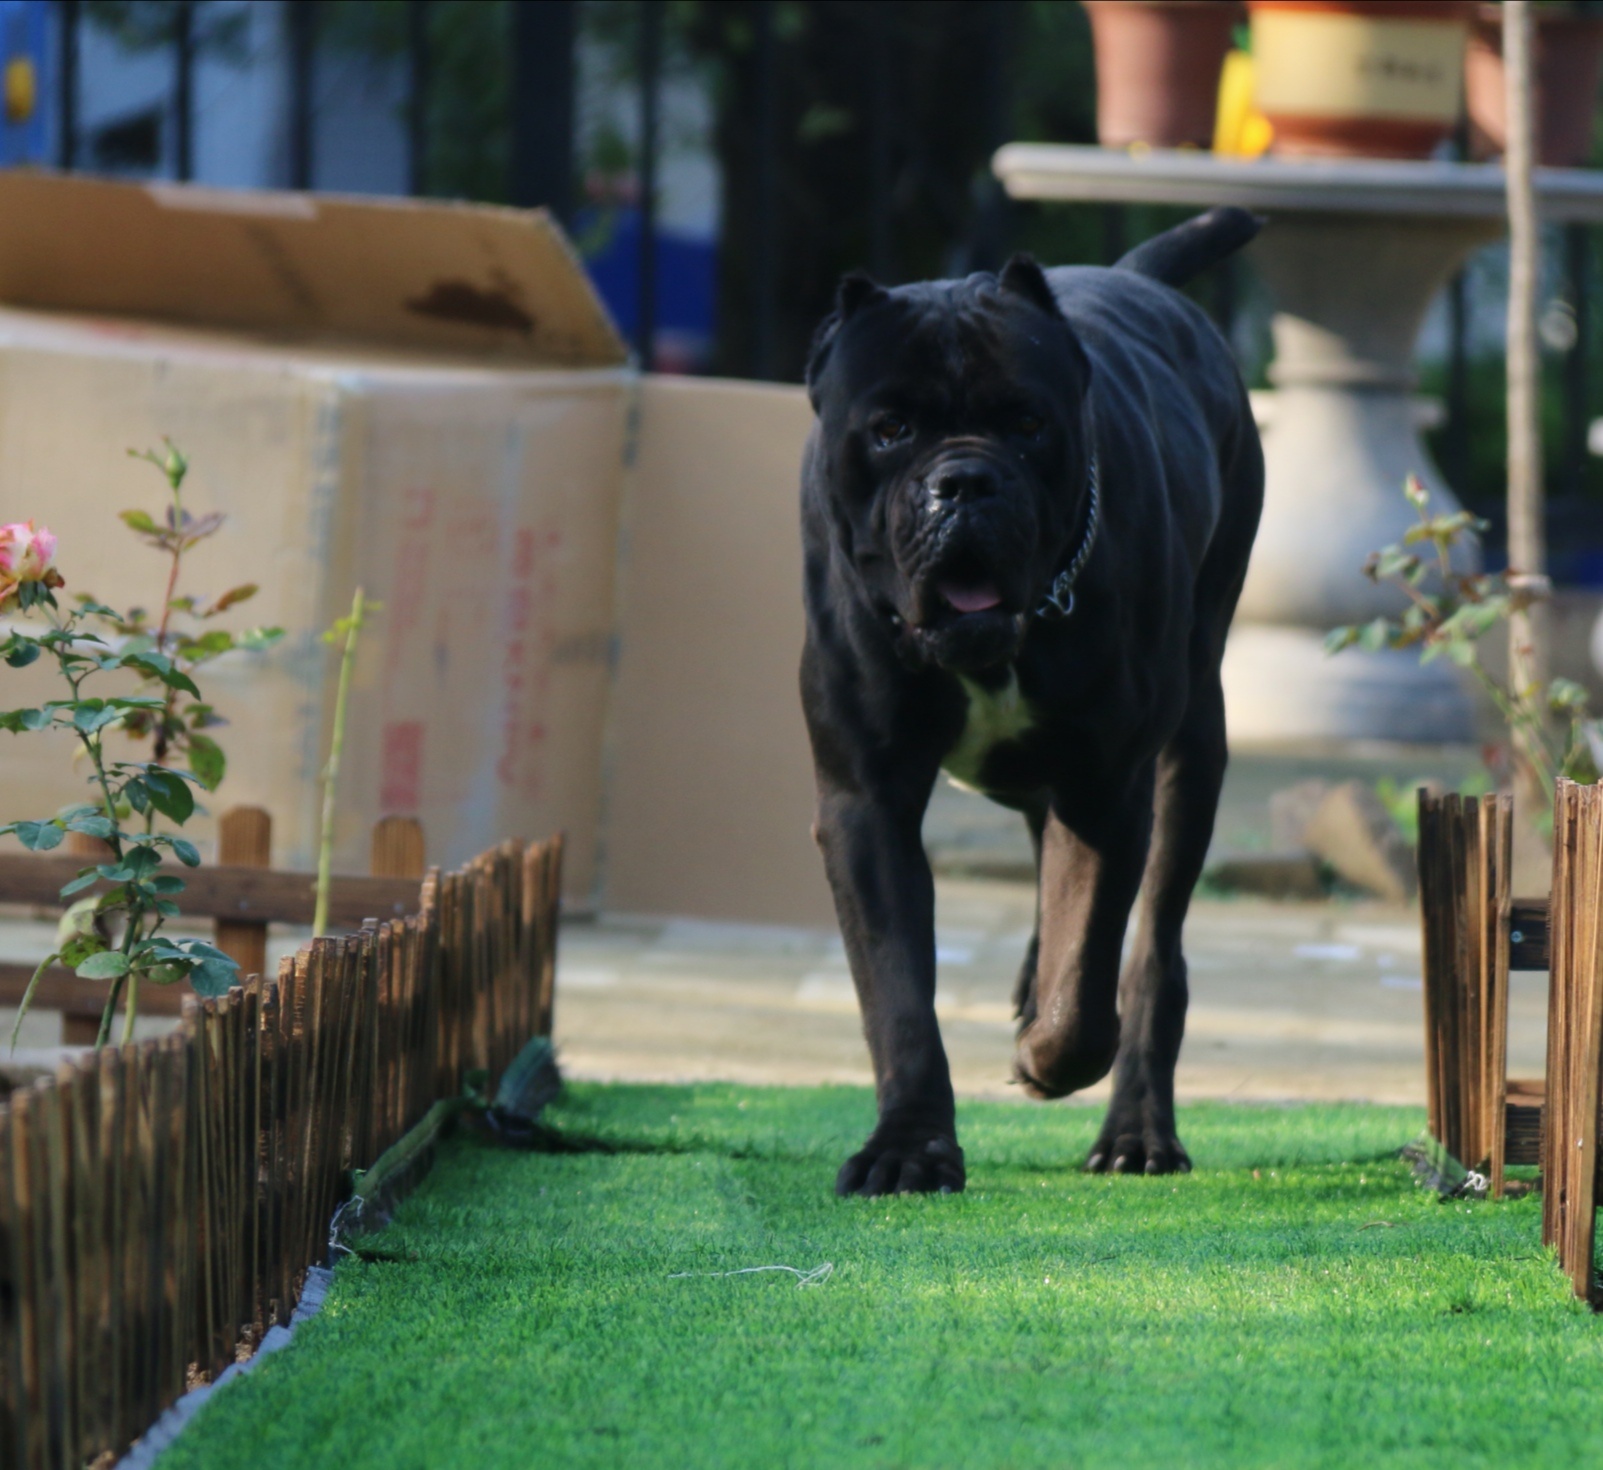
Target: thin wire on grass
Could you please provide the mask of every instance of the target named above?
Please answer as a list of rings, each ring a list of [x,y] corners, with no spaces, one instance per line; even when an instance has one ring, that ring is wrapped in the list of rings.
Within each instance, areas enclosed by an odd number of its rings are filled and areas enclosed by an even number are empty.
[[[789,1272],[797,1278],[797,1285],[802,1287],[820,1284],[829,1279],[834,1270],[833,1263],[826,1262],[808,1271],[786,1265],[770,1265],[742,1268],[725,1272],[691,1272],[671,1273],[667,1279],[710,1278],[721,1278],[767,1272]]]

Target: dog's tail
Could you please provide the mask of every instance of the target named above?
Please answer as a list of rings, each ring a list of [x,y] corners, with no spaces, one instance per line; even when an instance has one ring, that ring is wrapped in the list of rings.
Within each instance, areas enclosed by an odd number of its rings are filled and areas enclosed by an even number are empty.
[[[1265,221],[1242,208],[1227,206],[1214,208],[1140,244],[1117,261],[1115,268],[1135,272],[1176,288],[1252,241]]]

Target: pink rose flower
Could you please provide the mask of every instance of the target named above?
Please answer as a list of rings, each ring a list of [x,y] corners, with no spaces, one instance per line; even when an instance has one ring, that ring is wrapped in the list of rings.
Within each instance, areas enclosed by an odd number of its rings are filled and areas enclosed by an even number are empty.
[[[17,606],[19,587],[25,583],[40,583],[49,588],[60,588],[65,581],[53,566],[58,538],[46,528],[36,526],[30,521],[0,525],[0,614]]]

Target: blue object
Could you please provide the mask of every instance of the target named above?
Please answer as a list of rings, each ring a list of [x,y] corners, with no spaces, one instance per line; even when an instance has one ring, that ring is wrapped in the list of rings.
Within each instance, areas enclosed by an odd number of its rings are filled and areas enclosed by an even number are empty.
[[[705,364],[713,342],[716,288],[716,243],[659,230],[656,235],[656,342],[659,365],[690,371]],[[575,217],[574,236],[590,277],[623,335],[633,343],[639,324],[641,217],[636,206],[586,209]]]
[[[1561,584],[1595,589],[1603,587],[1603,550],[1595,547],[1573,547],[1569,548],[1550,548],[1549,559],[1553,563],[1551,571],[1555,581]]]
[[[49,81],[49,0],[0,0],[0,165],[39,164],[47,163],[49,100],[54,90]]]

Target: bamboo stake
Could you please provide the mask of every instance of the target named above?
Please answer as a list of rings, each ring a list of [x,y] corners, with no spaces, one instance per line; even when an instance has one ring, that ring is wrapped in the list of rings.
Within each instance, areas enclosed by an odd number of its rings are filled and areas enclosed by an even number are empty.
[[[1546,569],[1543,484],[1539,424],[1540,369],[1536,331],[1540,239],[1533,180],[1535,140],[1532,7],[1528,0],[1509,0],[1502,7],[1507,136],[1505,166],[1510,242],[1507,332],[1508,557],[1511,570],[1523,577],[1545,580]],[[1549,659],[1547,608],[1541,603],[1510,617],[1510,685],[1538,708],[1545,728]],[[1514,730],[1516,804],[1530,833],[1549,800],[1537,774],[1537,751],[1543,732],[1519,727]]]
[[[324,773],[324,785],[313,932],[320,935],[326,931],[338,778],[344,742],[346,717],[357,641],[368,608],[362,587],[355,590],[350,616],[338,622],[328,637],[345,636],[337,688],[330,752]]]

